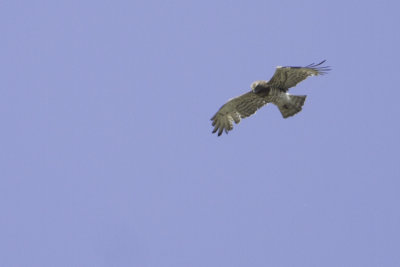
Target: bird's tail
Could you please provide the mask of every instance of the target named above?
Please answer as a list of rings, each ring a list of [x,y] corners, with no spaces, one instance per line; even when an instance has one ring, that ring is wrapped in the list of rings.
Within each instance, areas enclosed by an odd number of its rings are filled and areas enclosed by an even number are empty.
[[[285,118],[286,118],[294,115],[302,110],[302,105],[303,107],[306,97],[306,95],[299,96],[297,95],[286,95],[287,99],[287,101],[282,102],[278,107],[284,119]]]

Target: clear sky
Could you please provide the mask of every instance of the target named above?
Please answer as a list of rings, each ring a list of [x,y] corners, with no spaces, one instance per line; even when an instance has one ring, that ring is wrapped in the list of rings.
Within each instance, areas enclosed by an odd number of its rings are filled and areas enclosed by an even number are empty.
[[[93,1],[8,0],[0,2],[0,122],[0,266],[110,266],[169,267],[360,266],[400,266],[400,159],[399,87],[400,7],[398,1],[260,1]],[[248,91],[253,80],[270,79],[277,65],[305,65],[324,60],[333,68],[327,76],[311,77],[291,90],[291,94],[308,95],[302,112],[285,120],[274,105],[268,105],[240,123],[227,135],[213,136],[210,118],[228,99]]]

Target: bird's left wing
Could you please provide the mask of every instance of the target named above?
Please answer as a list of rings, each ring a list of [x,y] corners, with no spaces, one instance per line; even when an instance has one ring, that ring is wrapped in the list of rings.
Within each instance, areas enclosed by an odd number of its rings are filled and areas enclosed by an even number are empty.
[[[321,75],[326,74],[331,69],[326,66],[321,66],[325,61],[325,60],[315,65],[314,63],[304,67],[295,67],[291,66],[281,67],[277,67],[277,68],[273,76],[268,83],[272,87],[278,88],[286,91],[290,88],[293,87],[310,76]]]
[[[231,99],[219,109],[217,113],[211,118],[212,122],[212,126],[214,126],[213,133],[217,132],[219,137],[223,131],[227,132],[233,129],[233,121],[237,124],[243,118],[249,117],[255,113],[258,109],[267,104],[266,99],[261,95],[256,94],[251,91],[235,98]]]

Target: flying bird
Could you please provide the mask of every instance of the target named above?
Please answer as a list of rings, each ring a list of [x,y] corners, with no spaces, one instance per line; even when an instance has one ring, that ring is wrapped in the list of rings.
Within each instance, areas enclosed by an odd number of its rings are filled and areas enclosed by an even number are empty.
[[[219,137],[223,131],[227,132],[233,129],[233,122],[238,124],[242,118],[248,117],[256,113],[257,110],[268,103],[272,103],[276,105],[285,119],[301,111],[307,95],[292,95],[288,93],[289,88],[293,87],[310,76],[322,75],[330,71],[330,67],[326,66],[321,66],[326,60],[316,64],[313,63],[304,67],[294,66],[278,66],[272,78],[268,81],[261,80],[251,83],[251,91],[237,97],[231,99],[219,109],[217,113],[211,118],[214,128],[212,133],[218,132]]]

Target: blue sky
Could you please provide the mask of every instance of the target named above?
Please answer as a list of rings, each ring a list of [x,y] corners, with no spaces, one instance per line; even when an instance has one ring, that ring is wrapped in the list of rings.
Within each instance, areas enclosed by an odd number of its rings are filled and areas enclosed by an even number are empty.
[[[2,124],[0,147],[0,266],[136,266],[141,267],[220,266],[400,266],[400,226],[399,107],[399,5],[396,1],[45,1],[24,1],[0,2],[0,74],[0,116]],[[270,79],[277,65],[304,65],[324,60],[333,68],[329,75],[309,78],[291,90],[291,94],[308,95],[303,111],[295,116],[284,120],[275,106],[269,105],[237,125],[229,135],[213,136],[210,118],[228,99],[248,91],[253,80]]]

